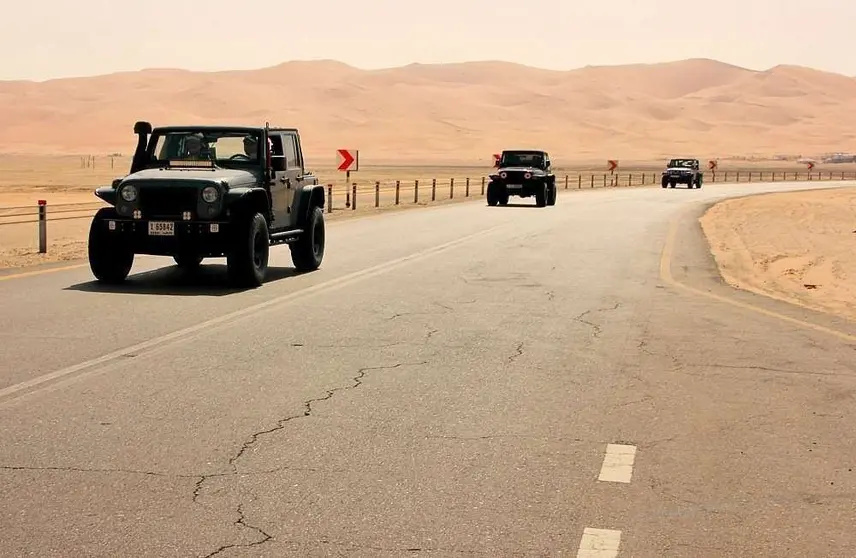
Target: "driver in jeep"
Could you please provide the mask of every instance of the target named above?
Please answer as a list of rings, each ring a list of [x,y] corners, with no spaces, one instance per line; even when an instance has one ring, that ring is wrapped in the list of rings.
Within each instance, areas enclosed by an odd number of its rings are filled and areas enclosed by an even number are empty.
[[[256,138],[252,135],[244,136],[243,142],[244,152],[247,157],[251,160],[257,160],[258,156],[258,142]]]

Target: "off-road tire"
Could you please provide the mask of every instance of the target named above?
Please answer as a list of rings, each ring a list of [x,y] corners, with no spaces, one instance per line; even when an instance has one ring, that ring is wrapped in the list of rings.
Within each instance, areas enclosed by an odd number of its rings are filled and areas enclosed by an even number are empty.
[[[486,201],[488,206],[495,206],[499,204],[500,198],[497,185],[492,182],[487,186]]]
[[[324,254],[326,232],[323,211],[316,205],[310,212],[302,234],[297,241],[289,246],[293,264],[298,271],[313,271],[319,268],[322,262]]]
[[[702,188],[703,182],[703,175],[698,175],[696,183],[696,188]]]
[[[88,258],[91,271],[98,281],[109,284],[119,284],[126,279],[133,265],[134,257],[133,251],[119,242],[107,229],[106,221],[110,218],[116,218],[115,210],[111,208],[102,208],[96,214],[91,223],[88,238]]]
[[[227,255],[227,268],[230,281],[236,286],[251,288],[261,286],[265,277],[269,260],[270,242],[267,223],[262,213],[246,213],[236,216],[231,232],[232,236],[230,251]]]
[[[547,203],[548,206],[553,206],[556,204],[557,190],[556,185],[551,185],[548,190]]]
[[[665,176],[663,176],[661,180],[661,187],[663,188],[667,188],[669,181],[667,177]]]
[[[535,193],[536,203],[536,207],[545,207],[547,204],[548,188],[546,183],[541,183]]]

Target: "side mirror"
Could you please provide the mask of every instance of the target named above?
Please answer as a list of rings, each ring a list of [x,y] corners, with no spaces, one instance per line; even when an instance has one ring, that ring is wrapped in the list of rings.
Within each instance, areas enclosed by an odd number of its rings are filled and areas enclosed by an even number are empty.
[[[287,169],[286,160],[285,156],[273,156],[271,159],[271,166],[273,171],[278,172],[282,172]]]

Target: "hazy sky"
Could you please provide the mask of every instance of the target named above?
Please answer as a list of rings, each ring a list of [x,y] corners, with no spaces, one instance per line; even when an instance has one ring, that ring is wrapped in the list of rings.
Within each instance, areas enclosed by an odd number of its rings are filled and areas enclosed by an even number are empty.
[[[651,0],[430,0],[426,2],[381,0],[192,0],[188,1],[146,0],[26,0],[10,3],[0,23],[0,79],[44,79],[160,67],[200,70],[246,69],[270,66],[289,60],[336,59],[361,68],[380,68],[407,64],[475,60],[504,60],[553,69],[571,69],[587,65],[646,63],[698,57],[712,58],[754,69],[764,69],[779,64],[798,64],[856,76],[856,3],[851,0]]]

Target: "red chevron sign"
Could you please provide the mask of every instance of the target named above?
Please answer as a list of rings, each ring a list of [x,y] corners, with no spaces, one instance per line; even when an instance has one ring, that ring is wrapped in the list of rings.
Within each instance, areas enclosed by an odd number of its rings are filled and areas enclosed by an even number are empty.
[[[358,170],[359,164],[359,150],[341,149],[337,150],[338,163],[337,170],[342,171],[354,171]]]

